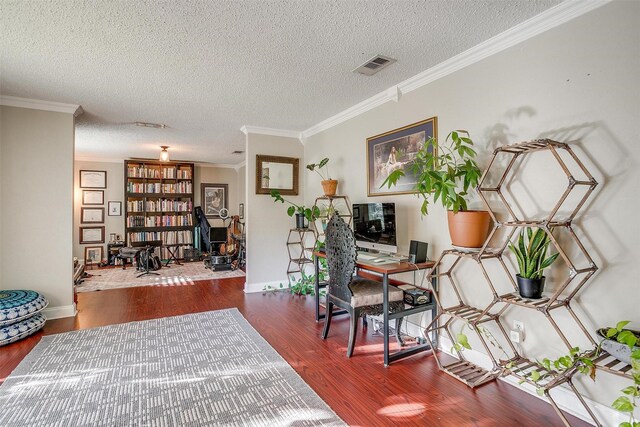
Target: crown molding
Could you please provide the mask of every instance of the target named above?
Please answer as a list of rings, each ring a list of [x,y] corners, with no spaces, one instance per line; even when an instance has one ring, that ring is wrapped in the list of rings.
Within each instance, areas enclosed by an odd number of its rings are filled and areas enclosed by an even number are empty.
[[[84,112],[80,105],[62,103],[24,98],[2,95],[0,95],[0,105],[23,108],[35,109],[49,111],[59,112],[71,114],[76,117]]]
[[[609,3],[614,0],[576,0],[572,1],[565,1],[495,36],[441,63],[363,101],[305,130],[300,133],[302,141],[313,135],[328,129],[368,111],[389,101],[399,102],[401,96],[495,54],[560,25]]]
[[[285,137],[297,139],[301,140],[301,132],[297,131],[288,130],[271,128],[245,125],[239,129],[246,135],[253,134],[268,135],[272,136]]]

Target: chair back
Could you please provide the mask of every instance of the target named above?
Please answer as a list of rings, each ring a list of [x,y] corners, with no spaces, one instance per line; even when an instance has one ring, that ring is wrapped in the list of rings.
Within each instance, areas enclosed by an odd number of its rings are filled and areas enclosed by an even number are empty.
[[[330,219],[326,228],[325,235],[326,252],[329,275],[328,293],[346,302],[349,302],[352,294],[349,288],[355,270],[356,262],[356,247],[354,234],[350,228],[339,215],[333,214]]]

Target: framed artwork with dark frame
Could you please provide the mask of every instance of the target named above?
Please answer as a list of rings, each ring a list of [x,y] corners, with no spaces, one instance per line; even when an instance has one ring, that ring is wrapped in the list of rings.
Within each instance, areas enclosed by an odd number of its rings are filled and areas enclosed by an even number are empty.
[[[299,159],[290,157],[263,155],[258,154],[256,157],[256,194],[260,194],[269,195],[272,190],[277,190],[282,195],[298,195],[299,185]]]
[[[109,201],[108,204],[108,216],[121,216],[122,214],[122,202],[118,201]]]
[[[104,208],[100,207],[101,208],[95,207],[81,207],[81,224],[104,223]]]
[[[210,183],[201,183],[201,206],[206,218],[226,218],[228,215],[228,184]]]
[[[103,260],[103,246],[88,246],[84,248],[84,261],[85,265],[98,264]]]
[[[79,173],[80,184],[80,188],[98,188],[107,189],[107,171],[87,170],[80,170]]]
[[[380,196],[396,194],[410,194],[415,193],[414,189],[417,179],[413,172],[413,161],[417,152],[423,147],[426,141],[432,137],[437,138],[437,116],[368,138],[366,142],[367,178],[368,196]],[[406,175],[398,181],[396,186],[389,188],[381,186],[389,174],[398,169],[403,169]]]
[[[82,190],[82,205],[104,205],[104,190]]]
[[[105,226],[91,226],[89,227],[80,227],[79,234],[79,243],[82,244],[100,243],[104,243],[105,237]]]

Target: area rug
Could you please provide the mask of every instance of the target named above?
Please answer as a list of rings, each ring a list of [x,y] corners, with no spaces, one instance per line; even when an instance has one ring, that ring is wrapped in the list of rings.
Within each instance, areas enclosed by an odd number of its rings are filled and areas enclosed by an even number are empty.
[[[0,387],[0,426],[181,426],[340,426],[345,425],[327,405],[250,325],[236,309],[221,310],[110,326],[45,336]]]
[[[241,270],[215,271],[205,268],[203,262],[191,262],[180,265],[170,264],[169,268],[163,266],[160,270],[156,271],[160,275],[146,275],[139,278],[135,277],[141,273],[132,267],[127,267],[125,271],[121,268],[113,268],[90,270],[85,271],[92,276],[85,279],[80,285],[76,286],[76,292],[84,292],[142,286],[178,286],[193,285],[195,281],[199,280],[220,279],[234,277],[242,277],[246,275]]]

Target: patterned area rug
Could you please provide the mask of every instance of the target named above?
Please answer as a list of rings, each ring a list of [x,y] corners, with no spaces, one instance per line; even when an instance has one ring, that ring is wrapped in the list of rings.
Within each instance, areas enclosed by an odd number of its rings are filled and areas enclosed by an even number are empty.
[[[44,337],[0,387],[0,425],[5,426],[244,426],[340,426],[345,425],[325,403],[250,325],[236,308],[76,331]]]
[[[245,276],[244,272],[240,270],[230,271],[213,271],[204,267],[204,262],[191,262],[180,265],[170,264],[169,268],[163,267],[159,271],[155,271],[161,275],[148,275],[138,278],[136,276],[141,273],[132,267],[128,266],[125,271],[120,268],[113,268],[90,270],[86,271],[93,276],[85,279],[80,285],[76,286],[77,292],[86,292],[119,288],[143,286],[176,286],[193,285],[195,280],[219,279],[233,277],[241,277]]]

